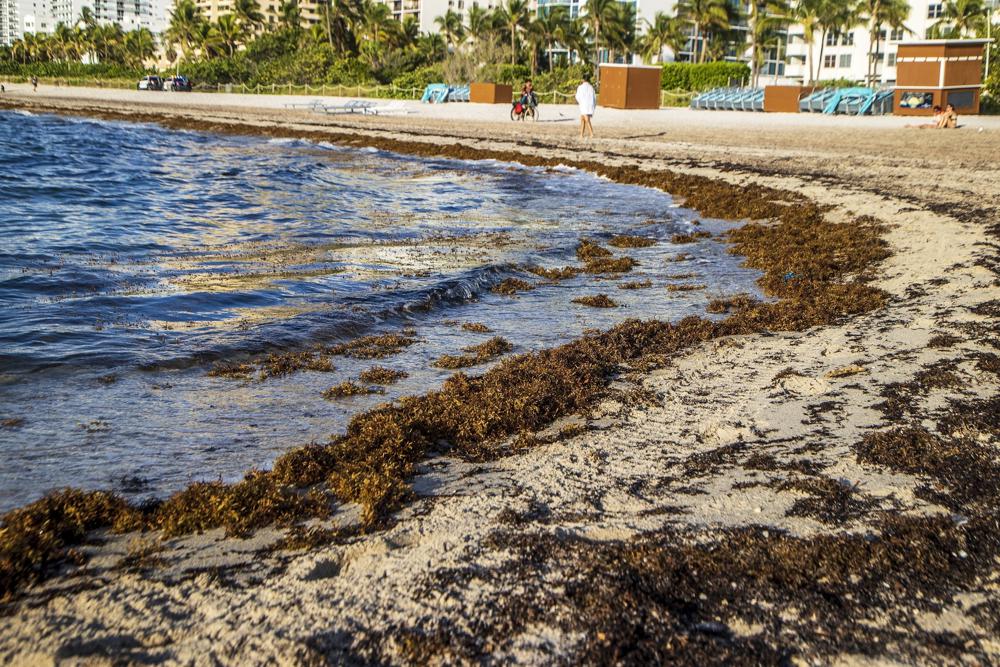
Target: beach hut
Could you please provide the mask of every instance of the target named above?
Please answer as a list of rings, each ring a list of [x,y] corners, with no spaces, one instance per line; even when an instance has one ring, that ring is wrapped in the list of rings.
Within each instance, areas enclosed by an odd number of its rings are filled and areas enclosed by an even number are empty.
[[[661,100],[660,80],[662,68],[657,66],[649,66],[602,64],[600,68],[600,89],[598,102],[599,106],[622,109],[659,109]]]
[[[898,115],[931,115],[935,104],[942,107],[951,103],[959,114],[978,114],[979,107],[984,49],[991,40],[983,39],[931,39],[899,43],[896,60],[897,78],[894,96],[894,113]]]

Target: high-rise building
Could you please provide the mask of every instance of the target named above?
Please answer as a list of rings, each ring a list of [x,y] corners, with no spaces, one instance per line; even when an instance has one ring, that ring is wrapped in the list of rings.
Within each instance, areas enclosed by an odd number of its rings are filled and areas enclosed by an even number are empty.
[[[234,5],[233,0],[196,0],[196,4],[201,10],[205,18],[212,22],[217,21],[219,17],[233,13]],[[321,21],[320,4],[319,0],[299,0],[298,5],[302,24],[306,27],[317,24]],[[266,24],[275,25],[280,22],[282,0],[258,0],[259,5]]]

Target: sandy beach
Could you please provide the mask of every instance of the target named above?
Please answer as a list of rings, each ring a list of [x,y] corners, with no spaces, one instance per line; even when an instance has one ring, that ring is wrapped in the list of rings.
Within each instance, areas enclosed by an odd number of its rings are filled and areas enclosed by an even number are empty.
[[[415,465],[405,502],[372,529],[355,530],[365,511],[350,502],[292,532],[279,525],[232,537],[221,527],[175,537],[98,530],[51,574],[15,595],[3,608],[0,660],[7,664],[711,664],[992,664],[1000,661],[1000,357],[1000,245],[1000,117],[965,117],[958,131],[907,130],[905,118],[697,112],[684,109],[635,112],[597,109],[594,141],[579,141],[573,107],[544,105],[538,124],[511,123],[506,106],[406,104],[412,113],[386,116],[326,115],[285,107],[301,97],[157,93],[9,85],[0,108],[132,120],[208,130],[440,147],[634,170],[631,177],[656,170],[763,193],[792,192],[783,209],[815,208],[832,225],[873,225],[888,251],[863,268],[864,287],[884,291],[882,306],[800,327],[767,326],[755,333],[709,336],[694,345],[623,361],[595,403],[535,430],[528,446],[513,436],[493,445],[500,457],[429,453]],[[688,200],[703,201],[693,185]]]

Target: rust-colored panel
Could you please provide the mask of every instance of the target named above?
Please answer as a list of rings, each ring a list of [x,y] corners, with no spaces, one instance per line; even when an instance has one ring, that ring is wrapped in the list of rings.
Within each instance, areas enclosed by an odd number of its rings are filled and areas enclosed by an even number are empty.
[[[971,61],[949,62],[945,63],[945,74],[944,85],[948,87],[955,86],[979,86],[982,82],[982,62],[977,60]]]
[[[625,67],[611,67],[603,65],[600,68],[600,89],[598,97],[598,105],[606,107],[622,109],[626,108],[628,87],[628,74]]]
[[[764,101],[764,112],[774,112],[797,113],[800,111],[799,101],[804,94],[811,93],[815,88],[811,87],[773,85],[769,86],[765,86]]]
[[[660,68],[644,67],[628,67],[627,79],[626,108],[633,109],[659,109],[661,101],[661,90],[660,86],[661,72]]]
[[[897,59],[897,87],[915,86],[922,87],[940,87],[940,63],[936,62],[899,62]]]
[[[907,57],[943,57],[945,54],[945,47],[942,45],[900,45],[897,50],[897,59]]]
[[[977,87],[970,89],[964,90],[945,91],[943,98],[943,105],[949,103],[954,103],[957,114],[978,115],[980,108],[980,91]],[[972,103],[967,105],[963,104],[959,98],[966,99],[968,93],[972,93]]]
[[[497,104],[510,104],[513,99],[513,91],[512,86],[503,84],[485,83],[470,83],[470,102],[474,103]]]

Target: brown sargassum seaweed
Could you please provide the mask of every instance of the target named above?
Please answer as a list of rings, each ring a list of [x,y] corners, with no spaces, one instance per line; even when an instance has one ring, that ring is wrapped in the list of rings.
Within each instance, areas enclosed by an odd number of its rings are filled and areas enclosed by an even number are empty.
[[[74,548],[93,529],[108,527],[118,530],[159,529],[172,535],[224,526],[229,534],[243,534],[268,524],[289,525],[329,513],[332,500],[361,504],[364,529],[378,529],[410,495],[407,481],[420,461],[446,444],[457,456],[481,450],[482,443],[540,429],[560,417],[594,406],[623,363],[671,354],[715,337],[773,330],[801,330],[883,306],[887,295],[861,280],[888,252],[874,224],[839,224],[825,221],[819,207],[795,194],[755,185],[740,186],[703,177],[625,165],[612,166],[582,161],[570,164],[618,182],[659,188],[685,199],[686,205],[709,217],[758,220],[728,233],[732,252],[745,256],[747,265],[765,272],[759,284],[776,302],[747,302],[719,322],[691,316],[676,323],[630,320],[606,331],[552,349],[513,356],[478,377],[457,373],[435,391],[404,398],[353,417],[344,433],[324,444],[295,448],[277,460],[271,471],[253,471],[237,484],[197,483],[159,503],[137,506],[107,492],[60,491],[3,516],[0,531],[0,598],[11,598],[25,585],[50,575],[61,562],[83,558]],[[374,146],[398,152],[465,159],[490,158],[536,166],[566,165],[566,160],[512,151],[482,151],[461,145],[372,138],[340,133],[254,128],[129,115],[125,119],[224,132],[267,133],[360,146]],[[413,343],[413,337],[363,339],[324,351],[370,360]],[[588,247],[582,261],[609,261],[610,255]]]
[[[614,308],[619,305],[605,294],[599,294],[597,295],[583,296],[572,299],[572,302],[575,303],[591,307],[602,308]]]
[[[440,368],[451,369],[459,369],[482,364],[493,360],[513,350],[513,345],[504,338],[497,336],[483,343],[463,348],[464,355],[443,355],[434,361],[433,365]]]

